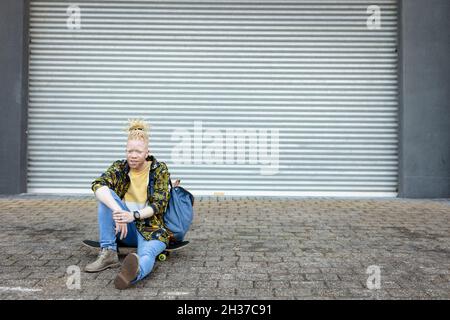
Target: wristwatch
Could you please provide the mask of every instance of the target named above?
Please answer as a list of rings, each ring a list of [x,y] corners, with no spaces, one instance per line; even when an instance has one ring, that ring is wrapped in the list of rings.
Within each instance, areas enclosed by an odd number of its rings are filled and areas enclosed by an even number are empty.
[[[135,219],[135,220],[139,220],[140,218],[140,212],[138,211],[133,211],[133,215]]]

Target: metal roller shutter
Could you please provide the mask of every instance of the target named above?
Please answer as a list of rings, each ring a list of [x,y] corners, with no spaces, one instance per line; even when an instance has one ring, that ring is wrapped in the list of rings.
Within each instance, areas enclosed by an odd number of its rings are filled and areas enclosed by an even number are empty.
[[[73,16],[67,10],[72,1],[32,1],[30,6],[29,143],[28,192],[90,192],[90,182],[114,160],[125,157],[126,136],[123,130],[128,118],[144,117],[151,125],[151,151],[158,159],[167,163],[174,178],[180,178],[185,186],[198,195],[309,195],[396,196],[398,164],[397,157],[397,5],[395,0],[377,0],[375,4],[381,8],[381,29],[367,29],[368,6],[375,3],[367,0],[316,1],[146,1],[76,1],[80,12],[80,29],[75,28]]]

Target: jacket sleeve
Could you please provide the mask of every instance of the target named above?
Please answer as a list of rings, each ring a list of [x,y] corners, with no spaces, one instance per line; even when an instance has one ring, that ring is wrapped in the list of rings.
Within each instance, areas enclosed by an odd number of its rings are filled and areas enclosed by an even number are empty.
[[[162,219],[167,207],[170,197],[169,187],[169,183],[170,175],[166,164],[161,162],[160,161],[161,170],[158,170],[155,176],[154,184],[153,201],[148,205],[153,208],[154,213],[158,218]]]
[[[114,191],[117,184],[117,180],[118,181],[116,173],[118,169],[118,164],[120,160],[119,161],[115,161],[106,171],[107,172],[102,173],[100,177],[97,178],[92,182],[91,187],[92,191],[95,193],[97,189],[98,189],[103,186],[107,186]]]

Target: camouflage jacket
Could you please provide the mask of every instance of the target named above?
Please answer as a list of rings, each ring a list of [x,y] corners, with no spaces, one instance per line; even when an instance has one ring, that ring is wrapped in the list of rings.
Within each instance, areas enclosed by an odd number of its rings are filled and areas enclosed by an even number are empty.
[[[154,184],[153,195],[150,195],[150,180],[147,189],[147,204],[152,207],[154,212],[153,216],[147,219],[135,221],[137,229],[146,240],[159,240],[168,245],[170,239],[173,234],[164,227],[163,217],[170,199],[169,184],[170,175],[167,166],[164,162],[158,162],[153,156],[149,156],[146,161],[151,161],[150,170],[150,175],[154,170]],[[94,193],[99,187],[107,186],[117,194],[123,200],[130,185],[130,179],[128,174],[130,170],[127,160],[117,160],[99,177],[93,181],[91,189]]]

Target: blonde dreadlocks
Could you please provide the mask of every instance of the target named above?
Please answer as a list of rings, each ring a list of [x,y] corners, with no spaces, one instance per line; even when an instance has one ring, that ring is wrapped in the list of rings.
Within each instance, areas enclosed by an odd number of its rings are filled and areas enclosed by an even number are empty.
[[[149,126],[144,120],[136,119],[128,119],[129,123],[126,129],[128,133],[128,140],[142,140],[146,143],[148,144],[149,140]]]

